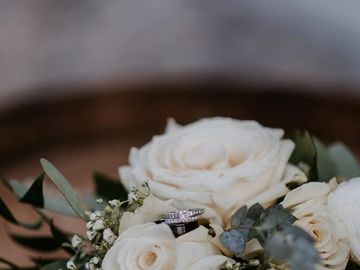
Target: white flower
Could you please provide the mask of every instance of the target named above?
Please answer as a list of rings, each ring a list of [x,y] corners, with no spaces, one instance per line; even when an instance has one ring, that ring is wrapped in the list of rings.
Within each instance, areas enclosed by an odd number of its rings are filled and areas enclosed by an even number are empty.
[[[95,222],[92,228],[93,230],[100,231],[104,229],[105,228],[103,219],[99,219],[96,221]]]
[[[208,230],[202,226],[182,236],[175,238],[169,226],[164,223],[158,224],[149,223],[131,226],[122,233],[105,256],[102,263],[102,270],[142,270],[146,269],[157,270],[178,270],[219,269],[222,264],[227,261],[228,258],[221,255],[219,251],[208,241]]]
[[[282,139],[283,130],[267,128],[253,121],[240,121],[228,118],[212,118],[203,120],[181,127],[173,122],[169,123],[165,134],[153,138],[151,142],[139,149],[131,149],[129,160],[130,166],[123,166],[119,170],[122,181],[128,190],[147,180],[152,193],[162,199],[175,199],[175,203],[178,208],[204,207],[208,218],[216,218],[223,224],[230,212],[252,200],[256,200],[263,204],[269,203],[282,196],[289,190],[284,185],[293,179],[294,174],[284,177],[288,167],[288,159],[294,147],[293,141]],[[305,175],[291,167],[292,171],[297,175],[302,182],[306,181]],[[256,198],[265,199],[261,202]]]
[[[103,238],[107,243],[111,245],[115,241],[116,237],[116,235],[110,230],[112,229],[106,228],[103,232]]]
[[[94,258],[91,258],[89,262],[94,265],[97,265],[100,261],[101,260],[97,257],[92,257]]]
[[[354,178],[347,182],[343,182],[337,187],[335,191],[329,195],[328,202],[329,209],[335,217],[341,220],[341,225],[337,226],[344,226],[349,239],[351,250],[353,260],[360,264],[360,177],[358,178]]]
[[[86,227],[87,229],[91,229],[94,225],[94,222],[92,221],[90,221],[86,223]]]
[[[78,235],[74,235],[71,240],[71,244],[73,248],[76,248],[81,244],[82,240]]]
[[[68,260],[70,261],[67,261],[66,265],[67,269],[72,270],[78,269],[76,267],[76,266],[72,260]]]
[[[329,184],[325,183],[315,182],[307,183],[289,192],[284,199],[283,204],[284,207],[292,210],[292,214],[298,219],[294,224],[302,228],[312,236],[315,242],[315,246],[319,252],[322,261],[317,267],[317,269],[330,269],[343,270],[345,269],[349,258],[350,250],[349,244],[346,236],[337,223],[337,221],[331,215],[327,205],[328,194],[336,187],[336,180],[334,179]]]
[[[89,218],[91,221],[95,221],[99,218],[98,217],[95,213],[91,213],[89,216]]]
[[[113,199],[115,200],[110,200],[109,203],[112,207],[117,207],[121,205],[121,202],[119,200]]]
[[[149,195],[144,201],[142,206],[137,208],[134,212],[125,212],[120,220],[119,233],[120,236],[121,232],[134,225],[147,223],[156,221],[161,219],[162,215],[172,211],[178,210],[173,206],[172,207],[171,201],[164,201],[160,200],[153,195]]]
[[[94,239],[97,234],[96,231],[86,231],[87,238],[91,241]]]

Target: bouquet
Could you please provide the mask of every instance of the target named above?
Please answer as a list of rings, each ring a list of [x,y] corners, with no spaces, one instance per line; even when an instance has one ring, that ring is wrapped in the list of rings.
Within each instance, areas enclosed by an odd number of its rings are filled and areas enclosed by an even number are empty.
[[[295,132],[293,139],[285,139],[283,130],[264,127],[254,121],[243,121],[220,117],[200,120],[189,125],[181,126],[170,119],[164,134],[153,137],[151,141],[140,148],[131,148],[128,165],[119,167],[120,180],[114,181],[101,174],[95,174],[96,194],[85,203],[77,194],[68,181],[55,166],[45,159],[40,160],[44,172],[28,186],[21,182],[2,178],[2,183],[18,197],[20,203],[30,204],[39,217],[33,224],[27,224],[15,218],[6,202],[0,198],[0,216],[9,222],[34,231],[42,226],[49,226],[51,235],[24,239],[17,237],[15,242],[30,248],[38,249],[42,239],[50,239],[53,249],[60,248],[66,251],[66,257],[49,260],[34,259],[34,265],[25,269],[58,270],[190,270],[207,269],[238,270],[242,269],[263,270],[285,269],[302,270],[327,269],[360,269],[360,167],[354,155],[341,142],[326,146],[317,138],[306,131]],[[49,215],[50,211],[77,216],[83,220],[86,234],[77,236],[65,231]],[[56,185],[65,200],[49,196],[43,186],[45,177]],[[20,270],[24,268],[0,257],[4,269]]]

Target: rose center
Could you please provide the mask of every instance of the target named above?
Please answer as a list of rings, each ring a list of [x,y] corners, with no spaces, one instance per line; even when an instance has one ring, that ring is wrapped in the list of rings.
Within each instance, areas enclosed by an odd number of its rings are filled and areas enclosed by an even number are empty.
[[[155,262],[157,258],[157,254],[153,252],[148,252],[150,253],[147,253],[145,258],[145,262],[147,266],[152,266]]]
[[[194,146],[185,152],[183,156],[184,162],[188,168],[201,170],[202,169],[215,169],[228,166],[227,157],[227,153],[226,148],[222,145],[211,143],[202,143]]]

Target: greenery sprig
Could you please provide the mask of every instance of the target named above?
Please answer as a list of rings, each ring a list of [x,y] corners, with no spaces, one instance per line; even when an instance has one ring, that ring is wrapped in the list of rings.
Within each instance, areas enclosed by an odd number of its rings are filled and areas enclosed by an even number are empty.
[[[294,225],[296,218],[279,204],[273,206],[265,210],[260,204],[256,204],[251,207],[244,206],[237,210],[231,219],[231,228],[220,235],[221,244],[234,254],[238,264],[238,269],[254,269],[254,267],[243,262],[242,256],[246,248],[246,243],[255,237],[264,249],[264,253],[259,259],[260,263],[255,269],[269,269],[271,262],[275,261],[279,263],[288,263],[293,270],[299,270],[304,269],[311,270],[315,270],[315,266],[319,261],[319,255],[314,246],[314,242],[311,236],[300,228]],[[226,269],[236,269],[227,267]]]

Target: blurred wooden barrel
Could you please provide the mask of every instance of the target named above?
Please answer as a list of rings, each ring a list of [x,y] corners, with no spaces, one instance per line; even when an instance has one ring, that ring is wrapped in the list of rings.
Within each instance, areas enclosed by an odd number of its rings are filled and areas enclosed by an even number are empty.
[[[298,92],[287,92],[285,87],[279,88],[253,87],[238,83],[222,81],[215,82],[201,81],[180,81],[132,84],[119,86],[93,87],[88,91],[84,91],[80,94],[63,96],[55,98],[42,98],[15,105],[0,111],[0,172],[8,178],[22,179],[37,176],[41,170],[38,162],[41,157],[45,157],[54,163],[67,177],[80,192],[92,191],[91,175],[95,170],[103,172],[115,177],[119,165],[127,163],[127,157],[130,146],[139,146],[151,139],[152,135],[162,133],[167,117],[172,117],[182,124],[188,123],[203,117],[226,116],[241,119],[254,119],[266,126],[284,128],[289,136],[297,128],[308,129],[326,142],[343,141],[352,147],[356,152],[360,154],[360,100],[351,98],[331,96],[325,97],[302,93],[300,87]],[[0,257],[5,257],[24,264],[28,263],[26,256],[36,254],[17,248],[4,233],[4,230],[14,230],[13,225],[0,230]],[[17,205],[14,199],[4,188],[0,186],[0,196],[6,200],[18,218],[31,219],[34,215],[25,207]],[[83,231],[82,225],[72,219],[62,218],[57,222],[69,230],[76,224],[76,231]],[[5,224],[0,219],[0,228]]]

